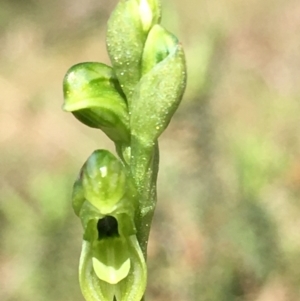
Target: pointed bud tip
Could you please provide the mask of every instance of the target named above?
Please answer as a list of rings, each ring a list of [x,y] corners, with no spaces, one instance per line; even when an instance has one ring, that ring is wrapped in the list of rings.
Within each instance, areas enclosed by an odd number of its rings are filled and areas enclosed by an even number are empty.
[[[140,0],[139,9],[139,10],[144,31],[148,31],[151,27],[153,19],[153,14],[150,6],[147,0]]]
[[[156,23],[151,29],[147,38],[142,59],[142,73],[143,75],[150,71],[155,65],[159,63],[175,52],[176,52],[178,44],[178,40],[176,36],[175,36],[160,25]]]

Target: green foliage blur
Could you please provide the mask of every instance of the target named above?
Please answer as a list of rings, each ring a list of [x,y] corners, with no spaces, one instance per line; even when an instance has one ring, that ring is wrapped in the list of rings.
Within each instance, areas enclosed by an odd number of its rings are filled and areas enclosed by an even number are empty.
[[[150,238],[148,259],[149,273],[147,300],[164,301],[300,301],[300,119],[300,57],[299,52],[300,2],[296,0],[269,0],[263,1],[215,0],[209,1],[187,0],[163,0],[163,25],[177,35],[184,45],[188,66],[188,87],[182,104],[167,130],[160,139],[161,155],[157,207]],[[109,63],[105,45],[106,22],[117,0],[52,0],[1,0],[0,5],[0,171],[0,301],[83,301],[79,288],[77,271],[82,238],[82,230],[71,208],[72,185],[80,168],[88,156],[98,147],[113,150],[113,146],[101,132],[84,127],[70,115],[62,111],[62,80],[69,67],[79,62],[94,61]]]

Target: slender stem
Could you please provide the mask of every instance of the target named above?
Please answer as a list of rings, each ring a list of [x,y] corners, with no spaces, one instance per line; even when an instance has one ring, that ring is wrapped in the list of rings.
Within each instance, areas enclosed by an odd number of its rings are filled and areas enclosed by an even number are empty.
[[[131,162],[130,161],[132,175],[138,189],[140,199],[139,202],[139,214],[137,217],[137,228],[138,230],[137,237],[144,255],[147,259],[147,247],[151,224],[155,208],[157,195],[156,190],[156,183],[158,170],[159,156],[158,145],[157,141],[154,145],[144,145],[137,139],[133,137],[132,139]]]

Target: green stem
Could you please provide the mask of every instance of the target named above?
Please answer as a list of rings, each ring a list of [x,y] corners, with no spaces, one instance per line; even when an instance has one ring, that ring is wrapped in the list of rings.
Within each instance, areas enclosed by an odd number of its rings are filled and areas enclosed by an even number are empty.
[[[156,189],[156,184],[159,160],[159,156],[158,143],[156,142],[152,145],[144,145],[136,138],[132,137],[131,161],[130,162],[132,175],[135,181],[139,194],[140,199],[139,202],[139,214],[137,217],[137,237],[144,255],[147,259],[147,247],[151,224],[155,208],[157,196]]]

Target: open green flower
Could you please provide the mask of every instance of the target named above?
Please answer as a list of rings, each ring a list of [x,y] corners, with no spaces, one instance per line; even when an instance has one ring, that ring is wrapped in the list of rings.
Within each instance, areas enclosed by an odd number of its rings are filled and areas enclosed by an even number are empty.
[[[83,293],[87,301],[103,300],[113,301],[114,296],[121,301],[140,301],[145,290],[147,273],[145,260],[136,237],[135,215],[138,204],[135,189],[121,162],[116,157],[106,150],[96,150],[88,159],[82,168],[80,175],[74,185],[73,198],[73,207],[76,214],[80,217],[84,230],[84,238],[79,270],[80,274],[80,282]]]

